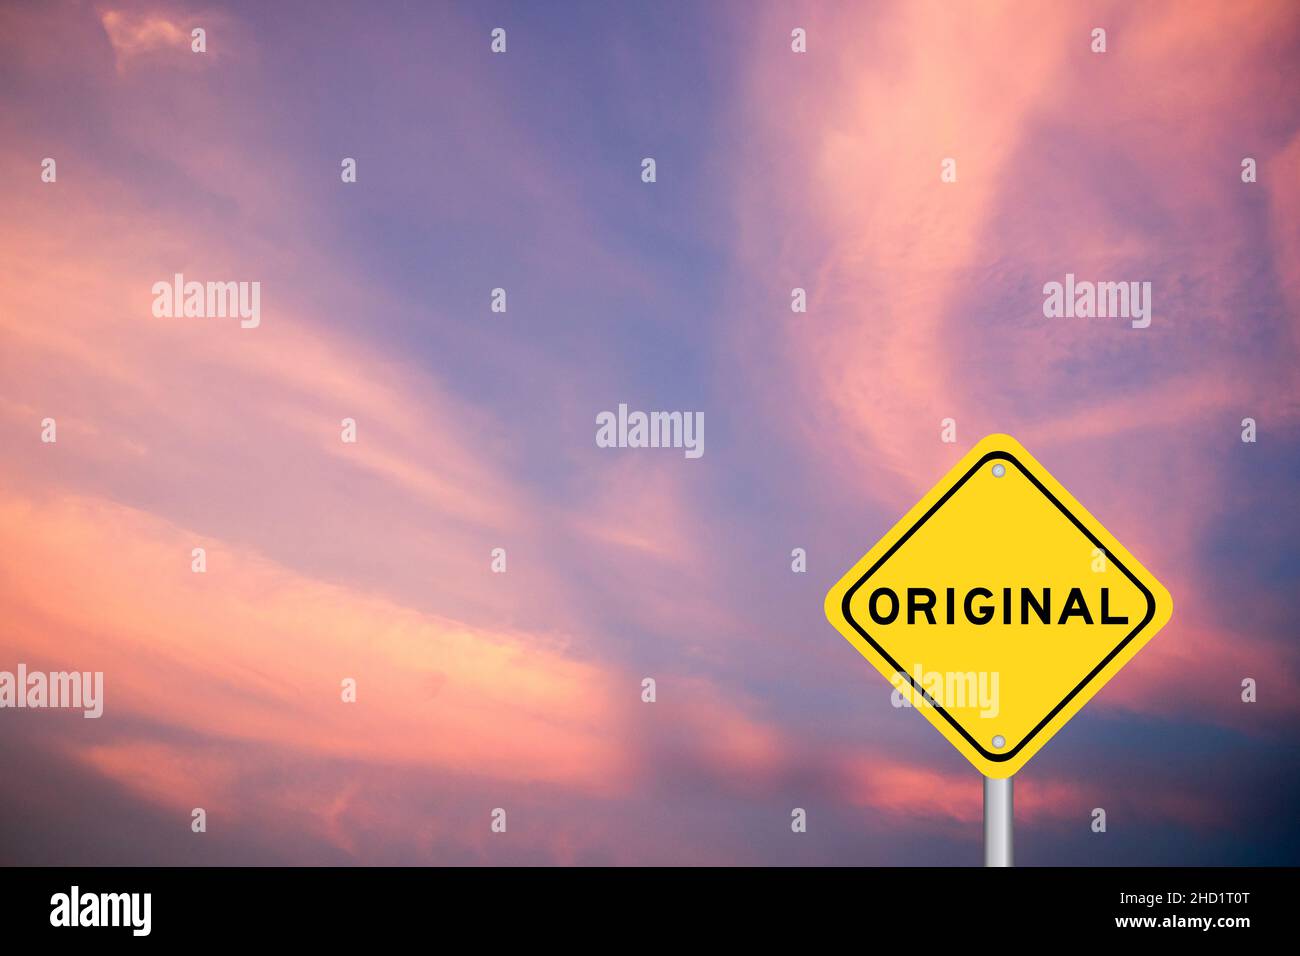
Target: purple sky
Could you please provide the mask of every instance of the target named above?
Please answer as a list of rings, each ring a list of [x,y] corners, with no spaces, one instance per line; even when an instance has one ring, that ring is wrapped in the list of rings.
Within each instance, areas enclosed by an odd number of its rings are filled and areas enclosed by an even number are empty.
[[[1296,373],[1300,268],[1300,13],[1294,3],[907,4],[869,4],[127,4],[7,5],[0,13],[0,438],[7,453],[0,475],[0,666],[104,671],[105,714],[0,710],[0,863],[259,863],[972,864],[980,861],[980,778],[828,625],[825,591],[985,433],[1012,433],[1170,589],[1173,621],[1017,777],[1017,861],[1034,865],[1300,863],[1295,481],[1300,455]],[[595,415],[619,406],[704,412],[706,454],[596,447]],[[1043,316],[1043,285],[1066,277],[1152,283],[1152,323]],[[153,283],[186,278],[261,282],[261,322],[153,316]],[[793,807],[808,810],[808,833],[790,832]],[[1089,831],[1094,807],[1108,810],[1108,833]],[[488,830],[496,807],[509,812],[507,834]],[[807,549],[808,573],[790,572],[794,547]],[[1240,702],[1245,677],[1258,680],[1258,703]],[[358,182],[341,182],[342,158],[357,159]],[[807,313],[791,312],[792,288],[807,289]],[[507,30],[506,53],[490,52],[492,28]],[[339,441],[343,418],[357,421],[357,443]],[[207,810],[208,833],[190,832],[195,807]],[[357,680],[356,704],[340,701],[342,679]],[[657,680],[657,702],[641,702],[642,678]],[[491,572],[492,549],[506,549],[507,573]],[[192,28],[206,29],[206,53],[191,52]]]

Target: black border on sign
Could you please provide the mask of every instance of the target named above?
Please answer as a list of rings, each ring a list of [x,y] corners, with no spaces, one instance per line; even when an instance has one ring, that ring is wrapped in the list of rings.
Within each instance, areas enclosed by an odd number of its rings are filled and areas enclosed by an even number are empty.
[[[1134,639],[1155,616],[1155,600],[1150,590],[1128,570],[1120,560],[1109,553],[1103,544],[1010,452],[992,451],[982,457],[910,528],[846,591],[842,601],[842,615],[853,627],[896,671],[904,676],[916,691],[924,695],[924,691],[893,658],[853,617],[850,608],[851,599],[859,588],[941,507],[978,471],[987,463],[994,460],[1003,460],[1012,464],[1080,531],[1097,547],[1101,549],[1147,599],[1147,612],[1139,623],[1046,716],[1010,750],[995,753],[987,750],[940,705],[930,704],[969,743],[986,759],[997,763],[1012,759]]]

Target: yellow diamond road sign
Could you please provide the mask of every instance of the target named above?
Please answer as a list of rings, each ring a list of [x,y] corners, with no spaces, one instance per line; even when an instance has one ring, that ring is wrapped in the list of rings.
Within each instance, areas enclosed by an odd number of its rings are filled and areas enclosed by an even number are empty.
[[[987,777],[1010,778],[1170,619],[1173,604],[1167,591],[1018,442],[1004,434],[984,438],[828,592],[825,607],[830,622],[965,756]]]

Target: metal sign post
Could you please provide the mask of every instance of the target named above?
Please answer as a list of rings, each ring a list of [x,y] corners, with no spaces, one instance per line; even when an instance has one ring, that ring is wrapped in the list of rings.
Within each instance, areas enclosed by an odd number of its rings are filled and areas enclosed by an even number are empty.
[[[986,867],[1013,867],[1013,777],[998,779],[985,776],[983,788],[984,796],[984,854]]]

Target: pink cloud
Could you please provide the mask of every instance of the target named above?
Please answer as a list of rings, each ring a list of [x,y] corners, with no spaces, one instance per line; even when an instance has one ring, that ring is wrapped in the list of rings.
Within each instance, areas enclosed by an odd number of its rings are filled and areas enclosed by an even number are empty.
[[[597,791],[618,790],[627,779],[615,732],[611,696],[622,681],[597,666],[567,659],[562,648],[538,635],[492,632],[403,608],[380,598],[302,577],[249,552],[240,553],[134,510],[85,499],[60,498],[37,504],[8,497],[0,508],[0,521],[13,548],[6,551],[3,597],[12,625],[1,646],[7,659],[38,660],[105,672],[107,717],[132,714],[210,735],[368,760],[440,766],[457,772],[558,782]],[[209,546],[207,574],[189,569],[189,549],[196,541]],[[344,677],[358,682],[357,704],[343,704],[339,690]]]

